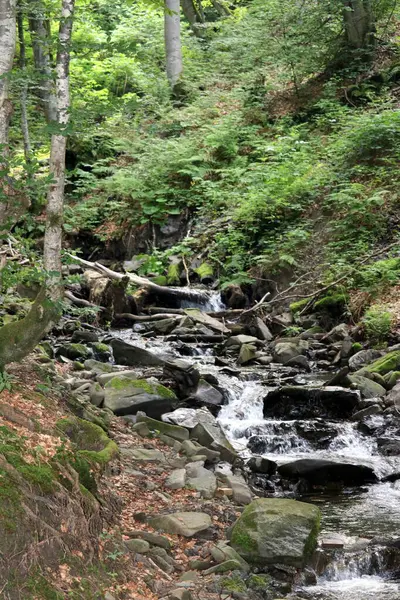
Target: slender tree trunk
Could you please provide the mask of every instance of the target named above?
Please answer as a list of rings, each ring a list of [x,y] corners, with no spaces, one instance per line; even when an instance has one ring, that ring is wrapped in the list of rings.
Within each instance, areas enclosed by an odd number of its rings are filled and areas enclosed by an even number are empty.
[[[21,110],[21,126],[24,143],[24,153],[26,162],[30,161],[31,148],[29,131],[29,127],[27,107],[27,101],[28,87],[26,77],[26,51],[24,35],[22,7],[20,7],[17,17],[17,22],[19,45],[19,65],[23,78],[20,96]]]
[[[31,13],[29,17],[29,22],[35,67],[39,77],[39,82],[37,90],[47,121],[50,122],[57,120],[57,99],[54,92],[53,81],[53,72],[50,57],[50,39],[48,23],[46,19],[45,10],[41,0],[35,0],[32,5]]]
[[[7,150],[9,127],[10,118],[12,113],[12,106],[8,97],[8,87],[9,89],[8,75],[12,69],[15,52],[16,40],[16,0],[0,0],[0,143],[2,146],[1,153],[4,154]]]
[[[165,38],[166,66],[167,78],[172,89],[174,89],[180,78],[183,69],[182,58],[180,34],[180,0],[165,0],[164,32]]]
[[[375,24],[371,0],[344,0],[344,12],[343,10],[346,42],[348,46],[353,49],[366,49],[374,45],[375,39]]]
[[[203,22],[200,13],[195,5],[193,0],[181,0],[181,6],[185,17],[191,26],[195,25],[200,22]]]
[[[70,48],[75,0],[62,0],[62,11],[59,32],[59,41],[56,65],[57,124],[59,131],[51,136],[50,172],[53,181],[50,185],[47,200],[47,211],[46,228],[44,244],[44,260],[45,268],[49,274],[49,285],[52,296],[58,298],[61,294],[61,257],[63,213],[65,178],[65,160],[70,103],[69,76]]]

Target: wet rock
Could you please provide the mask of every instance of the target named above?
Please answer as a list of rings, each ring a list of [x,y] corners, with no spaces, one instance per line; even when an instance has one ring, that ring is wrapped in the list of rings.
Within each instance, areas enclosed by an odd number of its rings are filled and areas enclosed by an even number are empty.
[[[214,387],[204,379],[200,379],[195,393],[190,397],[196,404],[200,406],[213,407],[218,407],[222,404],[224,399],[222,393]]]
[[[268,459],[261,456],[254,456],[246,463],[252,472],[265,474],[270,475],[274,474],[276,472],[277,464],[273,461]]]
[[[158,321],[153,321],[151,324],[151,329],[156,333],[162,335],[167,335],[173,331],[176,327],[178,323],[183,319],[180,318],[165,318],[167,319],[162,319]]]
[[[212,414],[207,408],[196,409],[184,408],[180,408],[171,413],[167,413],[162,416],[162,420],[166,422],[170,422],[186,428],[190,430],[195,428],[200,423],[207,423],[213,425],[217,424],[216,418]]]
[[[152,418],[156,419],[160,418],[162,414],[170,410],[176,398],[174,393],[154,380],[149,379],[145,380],[134,380],[126,378],[121,375],[113,378],[106,384],[104,389],[105,393],[104,406],[110,409],[117,415],[135,414],[139,411],[143,411]]]
[[[311,504],[285,499],[268,499],[262,498],[254,501],[246,508],[231,530],[231,545],[248,563],[262,566],[277,563],[299,567],[305,566],[316,546],[319,527],[320,513],[319,509]]]
[[[157,516],[150,519],[149,523],[154,529],[163,531],[167,533],[181,535],[185,537],[191,537],[202,531],[208,529],[212,523],[211,518],[208,514],[199,512],[179,512]]]
[[[362,350],[358,352],[349,358],[349,366],[352,371],[357,371],[362,367],[371,363],[380,357],[382,353],[380,351],[372,349]]]
[[[225,436],[222,430],[218,424],[213,425],[209,423],[204,422],[197,425],[190,431],[190,439],[195,439],[202,445],[220,453],[221,459],[231,463],[235,461],[237,457],[237,453]]]
[[[264,417],[299,418],[319,417],[342,418],[349,417],[357,406],[360,398],[359,392],[339,387],[288,386],[284,386],[268,393],[264,401]]]
[[[386,393],[386,389],[381,385],[371,379],[358,374],[349,375],[350,382],[354,384],[360,390],[362,397],[366,399],[383,397]]]
[[[281,364],[286,364],[289,360],[297,357],[303,353],[302,347],[298,344],[291,342],[279,342],[275,344],[273,355],[273,360]]]
[[[382,407],[378,404],[373,404],[369,406],[362,409],[358,411],[352,415],[352,420],[356,421],[360,421],[369,416],[382,413],[383,411]]]
[[[118,364],[128,366],[162,366],[165,364],[165,360],[147,350],[126,342],[117,338],[111,340],[110,344],[112,348],[115,360]]]
[[[312,485],[327,485],[331,483],[337,483],[345,485],[359,485],[376,482],[378,478],[371,467],[364,465],[332,461],[321,459],[301,459],[278,466],[278,472],[282,477],[293,480],[304,479]]]
[[[309,362],[306,357],[302,355],[298,355],[288,360],[285,364],[287,366],[297,366],[302,368],[306,370],[307,371],[311,371],[310,363]]]
[[[200,379],[200,373],[191,363],[182,359],[176,359],[174,360],[170,360],[165,363],[163,372],[165,377],[169,379],[172,379],[176,382],[178,390],[182,396],[187,396],[189,391],[196,387]]]

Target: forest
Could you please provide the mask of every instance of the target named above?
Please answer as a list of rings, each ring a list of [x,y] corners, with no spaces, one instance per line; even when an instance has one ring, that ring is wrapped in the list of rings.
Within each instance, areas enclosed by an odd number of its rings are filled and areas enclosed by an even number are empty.
[[[15,600],[400,600],[400,27],[400,4],[395,0],[13,0],[0,0],[0,599]]]

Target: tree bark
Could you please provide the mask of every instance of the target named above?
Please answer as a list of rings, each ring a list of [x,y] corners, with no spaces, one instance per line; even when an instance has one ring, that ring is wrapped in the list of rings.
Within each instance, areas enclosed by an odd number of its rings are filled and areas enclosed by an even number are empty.
[[[343,10],[346,44],[352,49],[366,49],[374,45],[375,39],[375,24],[371,0],[344,0],[344,12]]]
[[[50,48],[49,29],[46,24],[45,8],[40,0],[36,0],[33,4],[32,11],[29,17],[29,23],[35,68],[36,68],[39,78],[39,84],[37,90],[37,94],[40,98],[47,122],[53,122],[57,120],[57,100],[54,92],[53,79],[53,72],[50,57],[49,46]]]
[[[26,51],[24,35],[22,8],[20,6],[17,17],[17,22],[19,46],[19,65],[23,78],[20,95],[21,111],[21,127],[24,143],[24,154],[27,164],[30,160],[31,148],[29,131],[29,127],[27,107],[27,102],[28,86],[26,78]]]
[[[180,4],[179,0],[165,0],[164,25],[165,50],[166,54],[166,69],[168,81],[173,90],[179,81],[183,69],[181,48],[180,29]]]
[[[70,99],[69,82],[70,45],[72,32],[73,16],[75,0],[62,0],[62,8],[59,32],[59,41],[56,68],[57,121],[59,131],[51,136],[50,172],[52,179],[48,193],[46,227],[44,243],[44,262],[45,268],[49,275],[49,284],[51,295],[56,298],[60,297],[62,293],[61,284],[61,260],[63,215],[65,176],[65,163],[67,136],[67,129],[69,122]]]
[[[16,40],[16,0],[0,0],[0,144],[2,145],[1,152],[3,154],[7,152],[9,127],[9,123],[12,112],[12,107],[8,97],[8,93],[9,83],[8,78],[9,74],[12,69],[15,52]]]

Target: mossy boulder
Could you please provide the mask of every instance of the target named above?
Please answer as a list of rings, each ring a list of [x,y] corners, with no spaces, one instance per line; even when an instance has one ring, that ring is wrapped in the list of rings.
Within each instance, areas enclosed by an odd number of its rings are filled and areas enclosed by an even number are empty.
[[[298,313],[302,311],[307,305],[310,301],[310,298],[305,298],[292,303],[291,303],[289,307],[292,313]]]
[[[122,375],[114,377],[105,384],[105,392],[104,407],[112,410],[115,414],[120,415],[135,414],[139,411],[143,411],[149,416],[155,419],[159,419],[161,415],[171,410],[174,402],[178,399],[173,392],[156,381],[151,379],[131,379]]]
[[[76,454],[92,463],[105,467],[108,463],[118,455],[119,451],[117,444],[109,438],[103,429],[99,426],[77,417],[69,417],[57,421],[57,427],[76,445],[77,449]]]
[[[109,361],[111,357],[111,348],[106,344],[99,342],[94,342],[96,343],[91,343],[90,346],[93,352],[96,359],[100,361]]]
[[[262,566],[279,563],[296,567],[304,567],[310,559],[316,546],[320,523],[320,510],[315,506],[294,500],[284,499],[272,499],[260,498],[248,505],[231,530],[231,546],[250,564]]]
[[[341,292],[337,292],[322,297],[315,301],[313,305],[313,311],[320,313],[322,312],[332,314],[330,315],[337,316],[342,314],[349,300],[348,296]]]
[[[180,273],[179,264],[173,263],[169,265],[167,272],[167,282],[169,285],[178,284],[180,280]]]
[[[381,397],[385,395],[386,391],[385,387],[384,387],[375,381],[371,380],[371,379],[358,374],[354,374],[349,376],[350,381],[357,386],[360,391],[363,398],[367,399]]]
[[[62,356],[67,358],[71,360],[84,360],[89,359],[92,354],[91,350],[83,344],[77,343],[68,343],[70,344],[65,344],[57,349],[57,356]]]
[[[214,274],[212,266],[208,263],[204,261],[198,268],[194,269],[195,273],[199,276],[201,282],[206,284],[212,282],[214,278]]]
[[[383,376],[391,371],[396,371],[400,370],[400,350],[394,350],[386,354],[372,363],[364,367],[360,370],[355,373],[362,376],[365,373],[369,373],[371,374],[376,373]]]
[[[395,386],[397,382],[400,378],[400,371],[391,371],[385,375],[384,378],[386,388],[390,390],[391,389]]]

